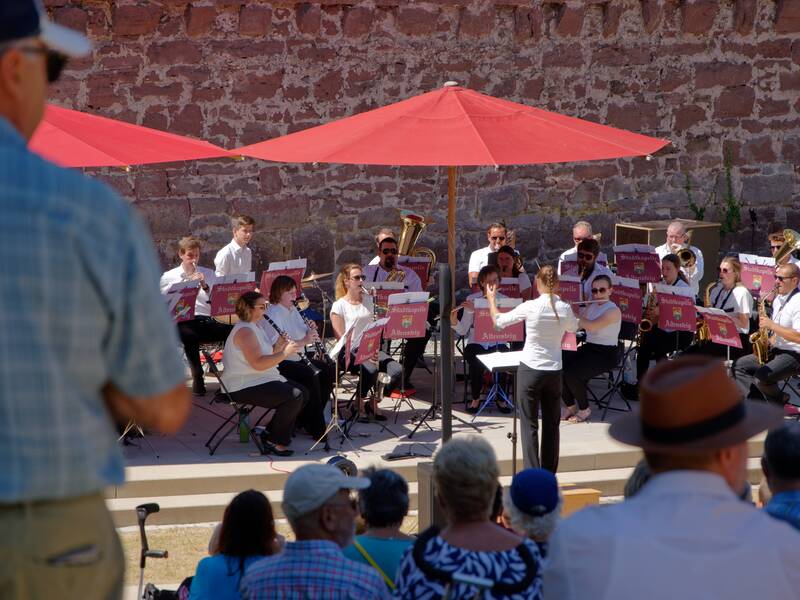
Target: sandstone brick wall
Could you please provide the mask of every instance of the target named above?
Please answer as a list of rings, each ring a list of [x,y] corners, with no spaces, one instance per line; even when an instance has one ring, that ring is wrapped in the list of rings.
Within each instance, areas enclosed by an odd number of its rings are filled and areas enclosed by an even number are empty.
[[[396,101],[455,80],[481,92],[673,140],[674,145],[654,158],[564,165],[465,169],[460,174],[457,241],[462,264],[470,251],[484,243],[483,224],[503,217],[519,232],[519,246],[527,261],[553,259],[569,242],[570,224],[578,217],[588,217],[610,242],[615,221],[674,216],[690,217],[686,182],[697,205],[707,203],[706,219],[716,219],[726,184],[723,154],[731,153],[731,187],[743,204],[740,231],[723,239],[723,248],[750,248],[748,207],[755,208],[761,232],[788,223],[800,229],[800,0],[319,0],[305,3],[288,0],[45,0],[54,20],[87,32],[95,44],[92,58],[75,63],[53,92],[54,103],[207,139],[230,149]],[[254,215],[260,224],[254,243],[257,268],[282,257],[307,255],[316,271],[332,270],[340,261],[370,257],[372,229],[397,222],[395,207],[411,207],[438,221],[421,240],[445,257],[446,169],[285,165],[248,160],[241,162],[222,160],[134,168],[128,173],[103,168],[87,171],[112,183],[144,213],[166,264],[171,263],[176,239],[190,231],[209,241],[209,254],[228,241],[227,216],[238,211]]]

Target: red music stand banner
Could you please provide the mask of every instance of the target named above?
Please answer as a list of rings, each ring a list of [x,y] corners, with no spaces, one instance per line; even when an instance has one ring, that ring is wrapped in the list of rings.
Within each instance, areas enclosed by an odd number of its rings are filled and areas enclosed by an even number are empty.
[[[559,280],[559,287],[558,296],[565,302],[572,303],[576,303],[580,301],[581,287],[581,283],[579,278],[574,276],[562,276]]]
[[[654,283],[661,280],[661,261],[652,246],[633,244],[615,246],[614,254],[617,266],[617,275],[622,277],[635,279],[643,283]]]
[[[375,303],[378,307],[385,308],[389,305],[389,297],[395,294],[404,293],[405,287],[404,283],[400,282],[371,282],[365,285],[372,296]]]
[[[741,277],[743,285],[750,291],[754,299],[759,299],[762,288],[768,292],[773,289],[775,282],[775,261],[770,257],[763,257],[745,254],[739,254],[742,267]]]
[[[496,329],[492,322],[488,306],[488,302],[485,298],[475,299],[474,304],[475,308],[473,320],[474,336],[474,342],[484,344],[494,344],[524,341],[525,325],[524,320],[513,324],[501,329]],[[521,303],[521,299],[515,298],[496,298],[498,312],[503,313],[508,312]]]
[[[191,287],[186,287],[178,291],[168,295],[170,313],[174,321],[179,322],[193,319],[195,316],[195,310],[198,294],[200,289],[198,285]]]
[[[683,331],[694,332],[696,329],[696,307],[693,299],[682,295],[677,295],[657,293],[656,297],[659,309],[659,326],[662,330]]]
[[[379,350],[382,335],[388,319],[384,318],[376,321],[371,324],[364,330],[356,352],[354,364],[359,366],[365,362],[374,360],[376,354]]]
[[[735,324],[730,316],[723,311],[718,309],[698,307],[697,310],[701,315],[707,326],[711,341],[717,344],[724,345],[741,349],[742,347],[740,336]]]
[[[227,316],[235,314],[235,306],[240,296],[246,292],[254,291],[257,285],[255,281],[242,282],[222,284],[218,283],[212,287],[210,300],[211,304],[211,316]]]
[[[522,296],[520,289],[519,281],[519,277],[510,277],[506,278],[502,278],[498,287],[498,292],[509,298],[521,298]]]
[[[425,292],[393,294],[389,299],[389,304],[386,317],[388,321],[384,331],[384,338],[389,339],[408,339],[424,337],[426,332],[428,308],[427,298],[429,294]]]
[[[269,264],[268,270],[262,272],[259,289],[264,296],[268,298],[272,284],[277,277],[281,275],[289,276],[295,281],[296,287],[296,298],[302,297],[302,278],[305,272],[307,264],[307,259],[296,259],[287,261],[275,262]]]
[[[579,276],[578,265],[576,260],[566,260],[561,263],[561,276],[567,275],[568,276]]]
[[[419,278],[422,285],[423,289],[427,287],[431,263],[429,257],[423,256],[398,256],[397,263],[413,270]]]
[[[577,351],[577,340],[575,332],[564,332],[561,343],[561,349],[565,351]]]
[[[641,289],[636,280],[628,278],[613,277],[613,291],[611,297],[611,301],[615,303],[619,308],[622,314],[622,321],[633,323],[638,323],[642,320],[643,302],[643,298]]]

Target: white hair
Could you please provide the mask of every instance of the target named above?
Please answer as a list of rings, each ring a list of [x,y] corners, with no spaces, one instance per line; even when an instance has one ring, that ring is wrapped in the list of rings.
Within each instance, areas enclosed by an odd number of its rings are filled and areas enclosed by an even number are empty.
[[[685,224],[680,221],[675,220],[677,221],[672,221],[668,226],[667,230],[673,229],[671,230],[679,229],[685,236],[686,232],[686,228]]]
[[[560,519],[560,515],[563,499],[559,490],[559,499],[557,505],[554,510],[542,516],[533,516],[523,512],[515,505],[511,499],[509,489],[504,489],[503,498],[504,509],[514,531],[521,535],[525,536],[532,540],[542,542],[547,541],[558,523]]]
[[[588,235],[592,235],[593,232],[591,224],[587,221],[577,221],[573,226],[573,231],[578,228],[582,228],[587,230]]]

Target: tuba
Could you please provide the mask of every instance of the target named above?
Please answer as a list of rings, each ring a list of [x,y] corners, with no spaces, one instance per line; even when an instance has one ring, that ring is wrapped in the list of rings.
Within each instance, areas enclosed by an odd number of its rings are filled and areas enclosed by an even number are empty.
[[[787,256],[792,254],[791,253],[800,249],[800,233],[791,229],[783,229],[784,242],[782,245],[777,251],[774,257],[776,266]]]
[[[432,249],[425,247],[415,247],[419,237],[427,224],[422,216],[407,210],[401,210],[401,228],[398,243],[398,254],[405,256],[425,256],[429,258],[430,262],[428,273],[430,274],[434,272],[436,264],[436,255]],[[402,279],[391,279],[394,281],[402,281]],[[424,287],[426,282],[422,282]]]

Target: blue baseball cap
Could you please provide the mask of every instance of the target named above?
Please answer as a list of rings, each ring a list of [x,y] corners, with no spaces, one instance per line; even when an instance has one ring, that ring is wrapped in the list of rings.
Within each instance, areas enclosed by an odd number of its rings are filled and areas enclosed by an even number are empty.
[[[47,17],[41,0],[0,0],[0,46],[8,43],[27,38],[39,38],[48,48],[70,57],[79,57],[88,54],[91,49],[91,44],[85,36],[76,31],[51,22]]]
[[[547,515],[557,508],[559,501],[559,494],[558,485],[555,475],[546,469],[538,468],[529,468],[519,472],[513,477],[509,491],[510,497],[516,508],[522,512],[535,517]]]

